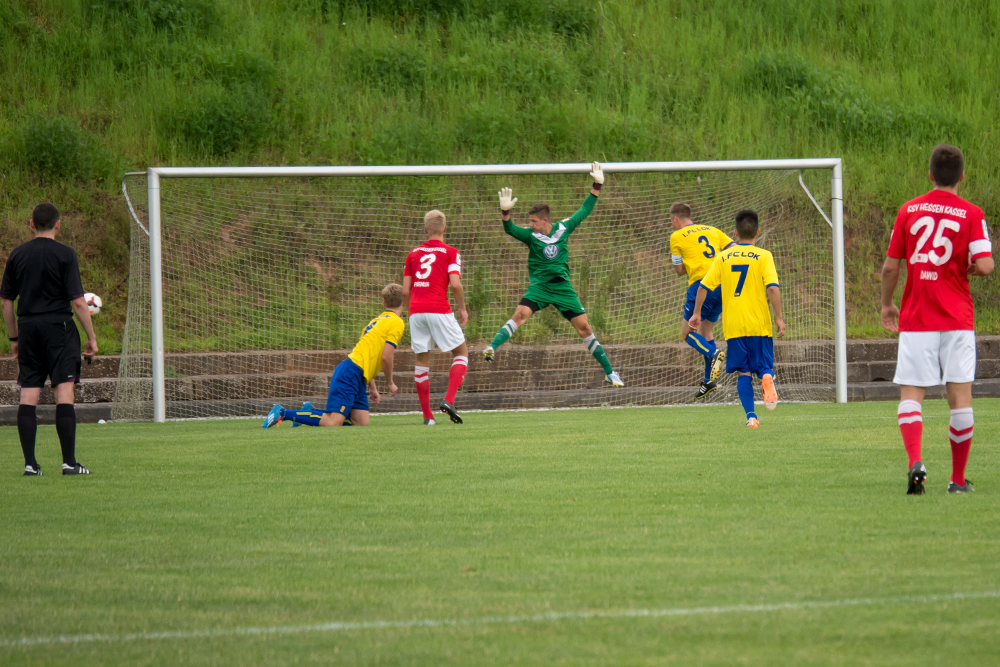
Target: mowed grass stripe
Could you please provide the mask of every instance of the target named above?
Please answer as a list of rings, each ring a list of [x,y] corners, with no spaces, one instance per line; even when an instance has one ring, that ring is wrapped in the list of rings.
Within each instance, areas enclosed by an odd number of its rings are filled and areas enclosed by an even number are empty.
[[[87,479],[62,478],[54,428],[40,427],[38,442],[45,478],[22,478],[16,428],[0,428],[0,638],[6,641],[88,635],[115,637],[253,628],[309,628],[335,621],[343,631],[218,636],[188,641],[102,641],[4,646],[6,664],[41,662],[174,664],[189,661],[177,652],[209,651],[214,664],[292,663],[305,651],[328,663],[334,645],[354,663],[439,663],[463,655],[468,663],[549,664],[565,656],[641,663],[660,653],[665,631],[678,655],[695,656],[713,650],[719,664],[766,662],[787,649],[806,656],[861,655],[862,648],[837,638],[864,635],[872,656],[904,655],[918,641],[929,662],[945,658],[962,636],[983,651],[1000,650],[1000,608],[995,597],[857,606],[849,613],[809,608],[770,613],[693,614],[640,623],[630,617],[449,626],[418,632],[420,626],[365,629],[359,624],[541,617],[607,610],[620,613],[895,599],[1000,591],[998,516],[1000,400],[976,400],[976,431],[969,471],[978,491],[962,497],[945,494],[950,465],[946,403],[927,402],[924,461],[931,473],[928,496],[905,497],[905,462],[892,403],[778,406],[755,432],[745,429],[739,407],[597,410],[470,414],[466,424],[423,428],[419,416],[379,417],[369,428],[261,430],[257,421],[80,425],[78,457],[96,473]]]
[[[360,630],[396,629],[555,622],[566,620],[580,620],[666,617],[742,613],[747,614],[843,607],[923,604],[941,602],[1000,598],[1000,590],[976,593],[958,593],[941,595],[903,596],[891,598],[869,598],[823,601],[790,602],[773,604],[753,604],[692,608],[603,610],[551,613],[516,616],[457,619],[425,619],[396,621],[332,622],[310,625],[232,628],[228,629],[152,632],[121,635],[108,635],[94,634],[45,637],[28,637],[11,640],[0,640],[0,646],[35,646],[47,644],[67,644],[97,642],[118,642],[197,639],[239,636],[260,636]]]

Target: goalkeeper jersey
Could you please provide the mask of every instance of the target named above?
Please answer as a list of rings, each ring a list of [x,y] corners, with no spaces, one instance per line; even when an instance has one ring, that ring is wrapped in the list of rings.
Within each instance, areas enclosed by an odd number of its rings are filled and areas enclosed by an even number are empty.
[[[570,274],[568,263],[568,238],[581,222],[588,217],[597,201],[597,197],[590,193],[578,211],[568,218],[553,224],[549,235],[545,235],[527,228],[517,226],[510,220],[502,221],[505,233],[526,244],[529,252],[528,259],[529,278],[532,285],[565,280],[569,280]]]

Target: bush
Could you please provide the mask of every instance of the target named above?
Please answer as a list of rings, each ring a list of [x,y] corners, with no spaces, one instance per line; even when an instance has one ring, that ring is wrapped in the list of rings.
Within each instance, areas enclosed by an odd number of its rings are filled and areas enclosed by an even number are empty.
[[[798,57],[779,53],[763,55],[747,63],[743,77],[745,87],[752,92],[763,92],[779,100],[786,108],[789,115],[802,116],[824,129],[835,129],[846,141],[861,142],[874,142],[881,145],[907,138],[922,142],[935,142],[948,138],[956,142],[966,131],[966,124],[927,108],[897,109],[888,103],[875,101],[866,90],[847,81],[844,77],[829,69],[821,70]]]
[[[106,15],[123,16],[134,22],[143,17],[148,19],[154,29],[170,32],[179,32],[185,30],[204,32],[220,23],[219,13],[213,0],[96,0],[91,8]]]
[[[357,47],[351,53],[349,60],[350,69],[356,80],[367,85],[389,91],[404,90],[410,92],[418,92],[423,89],[427,78],[426,57],[422,51],[406,44],[392,44],[382,47]]]
[[[76,121],[67,117],[39,114],[30,118],[15,135],[12,147],[12,160],[43,181],[61,179],[104,179],[115,167],[114,162],[94,137],[80,129]]]
[[[259,90],[244,86],[238,86],[224,90],[218,90],[198,101],[193,101],[175,108],[166,119],[165,124],[169,133],[179,136],[183,141],[209,155],[222,156],[239,149],[251,149],[257,146],[265,136],[270,124],[270,99]]]
[[[446,133],[437,125],[423,119],[402,119],[395,125],[384,128],[358,147],[357,154],[362,163],[374,165],[415,164],[440,164],[449,162],[452,149]]]
[[[484,157],[499,156],[510,151],[513,146],[519,145],[521,140],[519,116],[516,112],[498,107],[494,104],[474,104],[459,118],[457,134],[458,142],[464,147],[473,149]]]

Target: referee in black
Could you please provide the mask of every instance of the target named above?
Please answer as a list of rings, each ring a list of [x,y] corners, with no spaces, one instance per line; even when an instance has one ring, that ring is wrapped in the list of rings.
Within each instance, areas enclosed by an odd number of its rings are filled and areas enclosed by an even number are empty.
[[[15,356],[19,364],[20,404],[17,417],[18,432],[25,461],[24,476],[39,476],[43,473],[34,455],[37,426],[36,408],[46,377],[50,377],[56,400],[56,428],[63,455],[62,475],[91,474],[75,457],[76,418],[74,404],[74,385],[80,381],[81,357],[79,334],[72,317],[74,311],[88,337],[85,355],[89,358],[99,352],[90,314],[85,300],[76,253],[72,248],[55,241],[61,223],[58,209],[50,203],[42,203],[34,208],[30,225],[35,234],[34,239],[15,248],[9,255],[0,286],[0,305]],[[13,300],[18,299],[16,317]]]

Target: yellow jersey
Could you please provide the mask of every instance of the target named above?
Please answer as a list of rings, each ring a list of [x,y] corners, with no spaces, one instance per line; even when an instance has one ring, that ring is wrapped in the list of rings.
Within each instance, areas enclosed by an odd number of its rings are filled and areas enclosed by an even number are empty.
[[[361,338],[348,357],[362,369],[366,383],[370,383],[373,378],[381,371],[382,361],[382,355],[386,342],[396,348],[405,330],[404,320],[398,315],[391,311],[386,311],[371,320],[364,330]]]
[[[722,231],[712,226],[692,224],[672,233],[670,239],[670,249],[674,266],[683,264],[688,275],[690,285],[703,278],[717,255],[721,251],[733,241]]]
[[[767,287],[779,285],[773,257],[770,252],[752,245],[736,243],[720,253],[702,279],[702,286],[711,291],[721,284],[721,291],[724,317],[723,326],[726,339],[748,336],[772,336],[773,330],[766,292]]]

